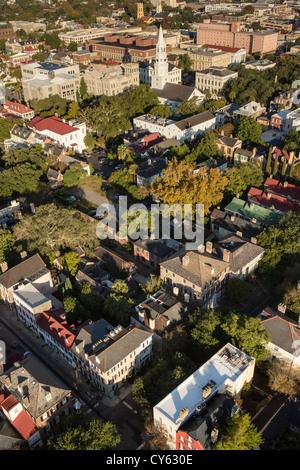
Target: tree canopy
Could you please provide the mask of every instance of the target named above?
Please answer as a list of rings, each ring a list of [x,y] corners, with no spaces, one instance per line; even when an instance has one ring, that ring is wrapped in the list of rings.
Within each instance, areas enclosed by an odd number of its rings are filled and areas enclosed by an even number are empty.
[[[214,447],[214,450],[250,450],[254,448],[259,447],[263,441],[261,435],[261,434],[253,424],[251,424],[251,417],[247,412],[242,414],[237,414],[230,419],[225,428],[222,438],[218,441]]]
[[[59,255],[60,250],[67,249],[75,250],[79,245],[84,249],[92,249],[96,247],[98,240],[96,236],[96,223],[86,219],[73,209],[57,206],[54,204],[46,204],[36,208],[36,213],[33,215],[24,215],[21,220],[14,228],[14,235],[18,243],[22,243],[27,249],[27,251],[37,251],[42,255],[49,255],[54,254]]]
[[[233,196],[239,195],[242,196],[242,194],[249,190],[251,186],[258,188],[263,184],[264,179],[262,171],[256,164],[252,163],[239,163],[231,167],[226,169],[225,174],[228,179],[226,190],[228,192]]]
[[[195,165],[182,161],[178,162],[177,158],[173,158],[168,164],[161,177],[157,177],[151,184],[151,191],[155,197],[160,198],[165,203],[171,205],[176,204],[180,204],[182,208],[184,204],[204,204],[204,215],[208,214],[211,207],[221,201],[223,197],[223,192],[227,183],[227,178],[223,176],[219,169],[211,169],[206,175],[205,168],[200,168],[198,172],[194,172]]]

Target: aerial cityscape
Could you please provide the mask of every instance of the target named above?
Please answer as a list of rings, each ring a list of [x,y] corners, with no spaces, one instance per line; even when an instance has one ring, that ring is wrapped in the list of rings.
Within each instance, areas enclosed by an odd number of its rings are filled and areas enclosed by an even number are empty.
[[[300,450],[300,0],[209,1],[165,0],[0,0],[0,450],[108,451],[106,465],[191,464],[197,450]]]

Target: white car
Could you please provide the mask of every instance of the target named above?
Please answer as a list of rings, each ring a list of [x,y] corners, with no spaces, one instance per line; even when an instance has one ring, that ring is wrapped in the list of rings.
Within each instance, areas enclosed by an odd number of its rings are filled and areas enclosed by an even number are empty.
[[[76,201],[76,197],[74,196],[70,196],[65,199],[70,202],[75,202]]]

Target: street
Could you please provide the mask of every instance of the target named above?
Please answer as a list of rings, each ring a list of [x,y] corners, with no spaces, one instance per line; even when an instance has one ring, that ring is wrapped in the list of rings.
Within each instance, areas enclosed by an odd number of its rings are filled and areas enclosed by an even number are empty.
[[[100,393],[93,391],[81,374],[74,370],[72,366],[47,345],[41,338],[37,337],[35,333],[27,328],[17,317],[14,311],[10,310],[2,301],[0,304],[0,335],[10,344],[17,342],[25,351],[29,351],[36,360],[42,363],[51,376],[52,373],[62,381],[83,404],[82,409],[83,413],[110,421],[117,426],[119,432],[121,437],[121,442],[119,448],[123,450],[136,450],[142,443],[141,435],[144,430],[143,421],[135,408],[135,404],[129,393],[126,394],[125,386],[116,395],[112,401],[106,397],[101,398]]]

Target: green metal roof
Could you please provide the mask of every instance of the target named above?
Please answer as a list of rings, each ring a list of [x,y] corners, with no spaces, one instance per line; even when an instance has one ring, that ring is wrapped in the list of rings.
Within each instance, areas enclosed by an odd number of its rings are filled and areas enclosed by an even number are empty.
[[[268,226],[276,224],[283,215],[270,209],[265,208],[255,204],[253,208],[250,207],[250,203],[235,197],[234,197],[230,203],[225,207],[225,211],[240,215],[241,216],[250,220],[254,218],[260,223]]]

